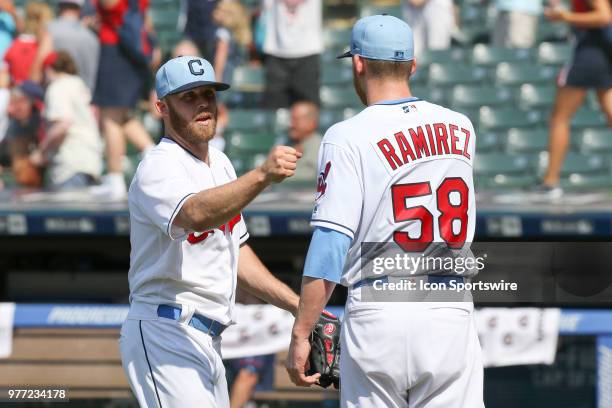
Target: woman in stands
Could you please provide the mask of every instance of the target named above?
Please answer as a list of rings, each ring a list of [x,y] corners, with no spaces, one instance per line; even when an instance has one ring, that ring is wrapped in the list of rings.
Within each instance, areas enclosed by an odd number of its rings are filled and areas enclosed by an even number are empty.
[[[612,126],[612,0],[572,0],[572,11],[554,7],[545,10],[546,17],[552,21],[562,21],[571,25],[574,31],[575,45],[571,62],[563,68],[559,76],[558,87],[550,124],[549,149],[549,161],[548,168],[541,185],[535,190],[552,198],[558,198],[563,194],[559,184],[560,173],[569,144],[570,128],[572,118],[584,102],[588,89],[595,89],[602,109],[606,114],[608,126]]]

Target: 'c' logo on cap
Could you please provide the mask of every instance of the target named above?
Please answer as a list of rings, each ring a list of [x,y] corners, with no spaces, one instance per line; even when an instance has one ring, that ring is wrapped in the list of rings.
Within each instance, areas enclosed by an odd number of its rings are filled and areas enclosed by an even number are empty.
[[[196,59],[188,61],[188,64],[190,71],[193,75],[202,75],[204,74],[204,70],[203,65],[201,60],[197,60]],[[198,68],[194,68],[197,64]]]

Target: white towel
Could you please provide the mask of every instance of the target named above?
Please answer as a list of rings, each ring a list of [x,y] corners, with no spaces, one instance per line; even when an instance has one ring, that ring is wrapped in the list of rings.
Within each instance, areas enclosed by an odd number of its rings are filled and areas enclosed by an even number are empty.
[[[13,328],[15,305],[14,303],[0,303],[0,358],[6,358],[10,356],[12,352],[13,332]]]
[[[555,358],[559,333],[560,309],[520,308],[482,308],[475,313],[475,318],[483,353],[483,362],[486,367],[537,364],[552,364]]]

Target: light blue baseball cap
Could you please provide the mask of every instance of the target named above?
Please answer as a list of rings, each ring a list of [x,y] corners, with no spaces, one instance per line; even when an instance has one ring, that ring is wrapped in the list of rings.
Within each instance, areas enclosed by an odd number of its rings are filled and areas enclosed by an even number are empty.
[[[203,58],[190,56],[179,56],[168,61],[157,70],[156,77],[156,91],[158,99],[161,99],[168,95],[207,85],[213,85],[217,91],[221,91],[229,89],[230,85],[215,81],[215,73],[211,64]]]
[[[350,50],[343,54],[338,56],[338,58],[350,57],[354,55],[359,55],[365,58],[377,60],[400,61],[410,61],[414,59],[414,46],[412,30],[408,24],[398,18],[388,15],[375,15],[362,18],[356,22],[352,30]]]

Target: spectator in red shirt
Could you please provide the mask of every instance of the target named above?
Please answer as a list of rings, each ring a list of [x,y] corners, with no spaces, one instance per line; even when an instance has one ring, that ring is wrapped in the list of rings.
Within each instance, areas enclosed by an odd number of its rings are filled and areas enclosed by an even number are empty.
[[[132,113],[143,93],[151,67],[133,60],[120,44],[119,31],[129,10],[131,0],[98,0],[97,5],[100,21],[99,37],[101,44],[99,68],[93,103],[100,107],[100,116],[103,134],[106,140],[108,174],[104,176],[102,185],[92,189],[92,193],[97,196],[114,199],[124,199],[127,195],[127,190],[123,176],[123,161],[126,150],[126,137],[142,152],[153,146],[152,139],[139,120],[133,117]],[[138,0],[138,10],[145,19],[147,31],[152,32],[152,24],[147,14],[149,0]],[[142,47],[146,50],[154,45],[144,35]]]
[[[45,30],[46,25],[52,20],[53,16],[52,10],[47,4],[39,2],[31,2],[26,7],[26,13],[23,33],[18,36],[7,51],[4,58],[9,68],[9,73],[14,84],[18,84],[30,77],[30,70],[36,58],[39,42]]]

